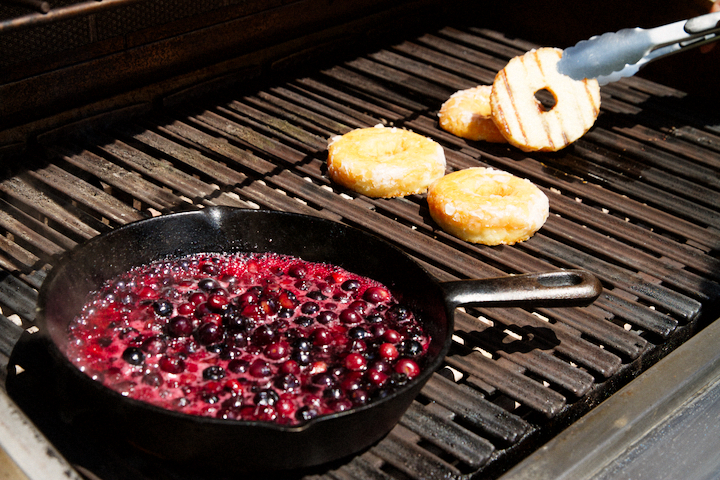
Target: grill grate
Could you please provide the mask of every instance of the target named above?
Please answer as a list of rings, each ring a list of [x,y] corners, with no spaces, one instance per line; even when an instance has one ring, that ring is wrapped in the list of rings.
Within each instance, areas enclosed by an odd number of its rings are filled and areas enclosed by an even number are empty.
[[[32,326],[36,291],[57,256],[84,240],[131,221],[172,211],[214,205],[285,210],[322,216],[374,232],[411,254],[440,280],[581,267],[599,276],[607,289],[592,307],[536,310],[475,308],[457,312],[455,342],[444,368],[434,376],[400,423],[386,439],[351,461],[312,476],[318,479],[364,479],[449,478],[480,473],[494,477],[691,335],[720,300],[720,208],[720,127],[685,105],[682,93],[635,77],[602,88],[602,114],[592,131],[567,150],[553,154],[525,154],[504,145],[467,142],[438,129],[436,117],[440,104],[456,90],[492,81],[495,72],[511,57],[534,47],[530,44],[487,29],[446,28],[257,92],[234,92],[162,109],[106,130],[48,144],[45,158],[0,182],[0,245],[2,325],[8,339],[19,329],[10,321]],[[433,228],[422,195],[390,200],[366,198],[338,188],[326,178],[324,165],[328,137],[377,122],[407,128],[436,139],[444,146],[450,169],[490,165],[530,179],[549,195],[552,215],[539,233],[523,244],[490,248],[467,244]],[[102,478],[112,467],[144,479],[166,467],[123,450],[102,451],[103,466],[78,452],[67,441],[67,457]],[[5,340],[0,347],[6,356],[12,341]],[[196,478],[179,472],[177,478]]]

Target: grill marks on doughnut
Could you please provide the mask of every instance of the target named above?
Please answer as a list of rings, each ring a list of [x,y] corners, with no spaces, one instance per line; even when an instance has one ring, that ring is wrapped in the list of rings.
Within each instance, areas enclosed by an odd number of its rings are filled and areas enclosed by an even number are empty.
[[[530,71],[535,65],[539,71],[539,77],[545,85],[543,87],[539,88],[533,92],[533,98],[541,89],[547,89],[554,95],[547,80],[546,74],[543,70],[543,64],[541,61],[537,50],[533,52],[533,61],[528,65],[524,57],[521,57],[523,65],[528,73],[526,74],[530,75]],[[554,149],[555,145],[553,138],[551,125],[546,120],[545,114],[549,111],[544,108],[540,102],[536,100],[538,109],[541,115],[542,125],[547,136],[548,144]],[[562,117],[560,121],[562,125]],[[558,105],[556,104],[553,108],[554,108]],[[563,136],[565,140],[564,131]]]
[[[523,123],[520,117],[520,109],[516,106],[516,101],[512,87],[510,85],[508,77],[504,69],[497,74],[504,88],[504,92],[502,92],[508,96],[509,101],[512,106],[511,113],[513,113],[521,134],[526,144],[528,140],[527,135],[523,126]],[[493,106],[493,118],[496,120],[500,119],[500,122],[496,122],[501,130],[508,131],[510,127],[507,121],[505,108],[502,108]],[[495,88],[495,83],[492,87]]]
[[[595,100],[595,92],[590,83],[585,79],[585,88],[586,98],[592,110],[592,118],[585,120],[592,123],[593,123],[599,114],[600,110],[600,106],[599,93],[597,97],[598,99],[597,103]]]

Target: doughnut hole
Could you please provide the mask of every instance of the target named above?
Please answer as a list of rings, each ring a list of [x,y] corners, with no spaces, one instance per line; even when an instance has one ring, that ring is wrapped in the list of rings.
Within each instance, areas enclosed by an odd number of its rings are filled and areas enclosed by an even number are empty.
[[[546,87],[535,92],[534,97],[538,103],[538,107],[541,112],[548,112],[553,109],[556,105],[558,100],[553,91]]]

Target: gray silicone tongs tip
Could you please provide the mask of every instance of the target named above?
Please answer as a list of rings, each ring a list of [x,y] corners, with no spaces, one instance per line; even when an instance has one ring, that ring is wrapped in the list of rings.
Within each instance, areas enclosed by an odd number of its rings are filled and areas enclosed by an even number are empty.
[[[594,77],[602,85],[636,74],[641,67],[654,60],[720,39],[720,12],[714,12],[687,20],[683,20],[659,27],[648,29],[635,28],[606,33],[579,42],[575,45],[566,49],[557,67],[559,72],[578,80]]]

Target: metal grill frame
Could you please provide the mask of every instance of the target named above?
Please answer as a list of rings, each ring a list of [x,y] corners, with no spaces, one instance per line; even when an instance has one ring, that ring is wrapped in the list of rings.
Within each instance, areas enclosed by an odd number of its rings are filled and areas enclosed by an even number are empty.
[[[524,154],[508,147],[466,142],[438,129],[435,115],[440,104],[455,90],[488,82],[507,59],[536,46],[489,29],[447,27],[297,78],[179,103],[171,100],[161,107],[107,127],[71,136],[48,134],[42,146],[43,157],[32,157],[0,182],[3,240],[0,253],[4,343],[11,347],[22,328],[32,328],[35,292],[57,255],[83,241],[119,225],[151,215],[215,204],[251,208],[262,207],[320,215],[378,233],[410,253],[440,280],[580,266],[598,275],[608,288],[595,305],[582,309],[495,310],[475,309],[457,313],[457,342],[444,370],[435,375],[399,427],[378,445],[349,463],[316,474],[321,478],[423,478],[472,475],[496,476],[577,419],[714,319],[720,295],[718,260],[717,178],[707,174],[719,168],[720,130],[684,101],[685,94],[635,77],[603,89],[603,114],[591,133],[559,154]],[[438,230],[429,220],[422,196],[390,200],[368,199],[333,186],[323,170],[327,137],[381,121],[433,137],[444,145],[450,169],[490,165],[531,179],[550,196],[552,215],[543,230],[529,241],[513,247],[488,248],[466,244]],[[167,467],[133,455],[126,468],[151,471]],[[68,450],[74,463],[88,469],[101,468],[76,453]],[[103,458],[109,466],[119,467],[121,457]],[[451,448],[464,443],[469,449]]]

